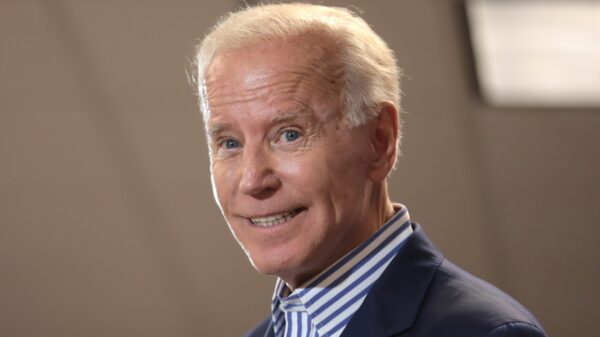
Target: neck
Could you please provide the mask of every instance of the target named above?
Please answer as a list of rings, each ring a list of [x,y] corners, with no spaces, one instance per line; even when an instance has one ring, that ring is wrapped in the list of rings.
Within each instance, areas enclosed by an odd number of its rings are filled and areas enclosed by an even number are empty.
[[[376,206],[374,208],[376,211],[373,223],[375,224],[377,229],[381,228],[395,213],[393,205],[389,197],[388,193],[387,182],[384,181],[379,187],[374,190],[372,204]]]

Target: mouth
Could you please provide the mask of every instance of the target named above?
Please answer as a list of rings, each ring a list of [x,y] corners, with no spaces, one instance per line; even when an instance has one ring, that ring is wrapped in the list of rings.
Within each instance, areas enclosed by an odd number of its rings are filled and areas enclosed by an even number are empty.
[[[270,227],[288,222],[301,212],[307,209],[305,208],[299,208],[287,212],[261,217],[253,217],[249,218],[250,222],[254,225],[261,227]]]

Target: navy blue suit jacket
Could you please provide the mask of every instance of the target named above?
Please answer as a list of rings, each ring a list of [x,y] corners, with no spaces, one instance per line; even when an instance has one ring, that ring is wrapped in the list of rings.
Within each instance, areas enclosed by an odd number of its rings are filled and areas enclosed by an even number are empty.
[[[373,286],[363,303],[351,319],[340,337],[387,337],[392,336],[415,337],[541,337],[546,336],[540,325],[529,311],[509,296],[493,286],[473,276],[446,260],[417,224],[412,224],[414,231],[385,271]],[[249,337],[274,337],[270,316],[245,336]]]

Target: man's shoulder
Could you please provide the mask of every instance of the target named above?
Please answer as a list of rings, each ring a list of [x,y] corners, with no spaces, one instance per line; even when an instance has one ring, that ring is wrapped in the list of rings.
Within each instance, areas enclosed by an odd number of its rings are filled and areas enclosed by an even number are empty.
[[[527,309],[514,299],[494,286],[470,274],[445,259],[437,272],[424,299],[416,321],[415,328],[427,330],[424,335],[446,336],[441,331],[453,331],[451,335],[462,332],[474,335],[485,336],[545,336],[540,324],[536,319]]]
[[[267,330],[271,325],[271,317],[268,317],[258,325],[247,333],[244,337],[265,337],[266,335]]]
[[[375,283],[361,306],[350,320],[344,332],[344,336],[375,336],[392,335],[416,337],[427,336],[446,337],[467,336],[490,337],[542,337],[546,336],[537,320],[528,310],[511,297],[492,285],[470,274],[448,261],[433,245],[419,227],[415,226],[415,230],[386,270]],[[245,336],[247,337],[264,337],[271,326],[270,317]]]

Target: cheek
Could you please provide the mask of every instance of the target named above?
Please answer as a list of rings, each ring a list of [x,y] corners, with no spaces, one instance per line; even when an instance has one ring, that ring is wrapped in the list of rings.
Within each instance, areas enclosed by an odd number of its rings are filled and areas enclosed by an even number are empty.
[[[345,147],[341,141],[337,147],[327,156],[326,170],[321,174],[327,177],[327,179],[332,186],[331,188],[337,197],[345,200],[362,195],[363,187],[368,181],[368,174],[369,162],[367,154],[366,146],[359,144],[349,144],[347,142]]]
[[[327,164],[327,160],[322,153],[314,149],[304,152],[280,157],[277,161],[277,175],[281,178],[285,185],[293,185],[295,189],[299,190],[305,194],[309,193],[312,194],[324,188],[327,181],[324,176],[329,169]]]
[[[234,192],[236,180],[235,179],[235,166],[230,163],[224,163],[220,162],[213,164],[211,171],[211,181],[213,190],[213,194],[215,199],[221,208],[225,207],[229,196],[230,198]]]
[[[305,153],[300,154],[286,155],[278,158],[277,163],[276,174],[278,174],[285,178],[285,177],[296,180],[302,180],[311,177],[314,171],[319,170],[319,158],[313,154]]]
[[[346,194],[345,190],[353,187],[353,183],[367,180],[368,163],[366,142],[360,143],[355,142],[349,133],[342,135],[336,134],[333,130],[332,137],[328,137],[320,144],[303,152],[292,154],[287,154],[278,158],[276,172],[284,179],[291,182],[306,193],[334,195],[339,192]]]

